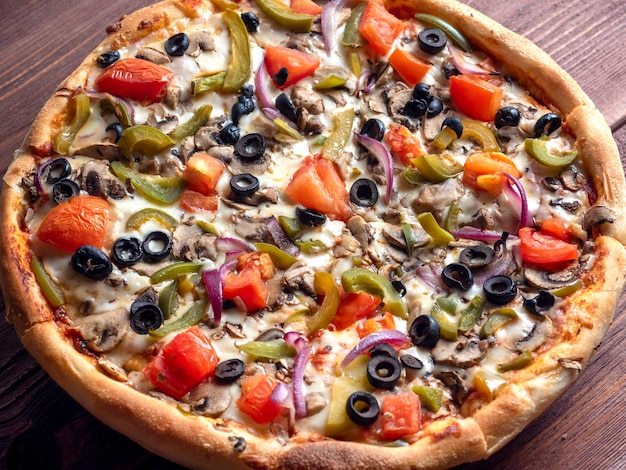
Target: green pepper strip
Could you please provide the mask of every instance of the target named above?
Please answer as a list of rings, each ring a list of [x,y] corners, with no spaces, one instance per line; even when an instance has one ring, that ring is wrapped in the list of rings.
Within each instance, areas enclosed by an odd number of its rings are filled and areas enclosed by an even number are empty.
[[[482,316],[485,300],[481,296],[477,295],[470,300],[469,305],[462,311],[460,321],[459,320],[458,330],[462,332],[466,332],[472,329],[477,323]]]
[[[456,310],[458,305],[458,301],[456,299],[448,297],[439,297],[436,299],[436,303],[442,310],[451,315],[456,315]]]
[[[509,322],[518,318],[517,312],[510,308],[500,308],[491,313],[488,318],[481,327],[480,338],[484,339],[491,335],[493,335],[496,331]]]
[[[44,296],[53,307],[58,307],[66,303],[61,290],[52,279],[44,268],[43,264],[39,258],[33,256],[31,263],[31,269],[41,289]]]
[[[91,113],[91,107],[89,97],[81,90],[73,95],[70,102],[72,106],[73,114],[72,121],[68,124],[64,125],[54,139],[53,148],[56,152],[62,155],[67,155],[68,150],[76,135],[80,130],[89,118]]]
[[[498,372],[502,373],[513,370],[518,370],[523,368],[531,364],[533,360],[532,352],[526,350],[515,358],[508,362],[498,365],[497,368]]]
[[[441,156],[434,154],[428,154],[412,159],[411,162],[429,182],[436,183],[442,182],[462,172],[464,168],[456,161],[448,163]]]
[[[238,349],[250,355],[257,357],[276,360],[296,356],[296,349],[289,345],[282,339],[275,339],[277,340],[265,341],[253,341],[242,344],[236,345]]]
[[[174,141],[178,142],[182,141],[186,137],[195,134],[201,127],[205,126],[209,119],[212,111],[212,106],[208,104],[200,107],[194,114],[192,118],[191,118],[183,124],[181,124],[173,131],[169,135]]]
[[[424,406],[428,410],[434,413],[438,412],[441,407],[442,403],[443,394],[442,390],[432,387],[425,386],[419,385],[412,386],[412,391],[418,395],[420,399],[420,401]]]
[[[412,256],[415,245],[415,237],[411,226],[406,223],[402,223],[401,228],[405,241],[407,245],[409,255]]]
[[[319,90],[327,90],[339,87],[346,83],[349,77],[344,76],[340,76],[335,73],[330,74],[323,77],[314,85],[314,89]]]
[[[548,291],[553,295],[557,297],[562,298],[567,296],[579,290],[582,286],[582,280],[578,279],[572,283],[562,287]]]
[[[275,118],[273,121],[276,126],[280,132],[292,138],[297,141],[303,140],[302,136],[297,130],[290,126],[287,122],[280,118]]]
[[[156,330],[150,331],[150,334],[159,337],[163,337],[173,332],[189,328],[194,325],[198,324],[203,318],[205,314],[207,306],[207,301],[201,301],[193,304],[182,316],[168,324],[164,324]]]
[[[316,312],[306,320],[309,335],[312,335],[321,329],[325,328],[331,323],[335,316],[339,305],[340,296],[338,287],[332,275],[327,272],[316,272],[314,279],[314,288],[317,295],[325,297],[322,304]]]
[[[166,266],[153,273],[150,278],[152,284],[156,284],[161,282],[173,280],[177,279],[181,275],[191,273],[199,273],[201,266],[201,264],[193,262],[178,262]]]
[[[125,103],[122,101],[107,93],[105,98],[99,101],[100,108],[102,112],[112,112],[118,119],[123,128],[127,128],[133,125],[132,119],[129,111]]]
[[[167,229],[172,230],[178,226],[179,222],[173,217],[160,209],[152,208],[145,208],[131,215],[126,222],[126,230],[139,230],[143,224],[151,220],[155,221]]]
[[[435,148],[436,149],[441,152],[452,144],[457,138],[456,132],[449,127],[445,126],[439,133],[435,138],[432,143]]]
[[[278,216],[278,221],[279,225],[290,239],[293,241],[300,235],[302,231],[302,227],[299,222],[297,218],[285,216]]]
[[[235,10],[240,7],[237,3],[229,0],[211,0],[211,2],[221,10]]]
[[[295,32],[310,32],[314,21],[316,17],[312,15],[297,13],[283,3],[279,0],[255,0],[255,2],[260,9],[275,21],[288,29]]]
[[[163,289],[159,295],[158,304],[162,311],[166,320],[168,319],[175,313],[179,306],[178,285],[178,280],[174,280]]]
[[[388,312],[403,319],[408,319],[406,307],[400,295],[388,279],[378,274],[363,268],[354,267],[344,272],[341,279],[342,285],[345,291],[350,293],[361,292],[366,292],[381,299],[383,304],[383,311]]]
[[[455,232],[458,228],[458,218],[461,213],[461,209],[455,200],[450,206],[446,215],[444,223],[444,228],[449,232]]]
[[[419,169],[413,166],[408,166],[402,171],[401,176],[409,183],[413,185],[420,185],[429,183],[429,180],[423,175]]]
[[[497,152],[501,151],[500,147],[494,134],[487,126],[477,121],[471,120],[462,120],[463,128],[462,137],[472,139],[479,143],[483,151],[488,152],[496,151]]]
[[[454,240],[454,236],[439,226],[432,213],[428,212],[418,214],[418,220],[427,234],[432,238],[435,245],[438,246],[445,246]]]
[[[368,43],[358,30],[367,2],[364,2],[354,7],[350,16],[345,26],[341,42],[345,47],[358,47],[366,45]]]
[[[340,157],[351,135],[354,118],[354,108],[348,108],[335,114],[333,120],[334,126],[333,130],[324,143],[322,150],[322,156],[329,160],[335,161]]]
[[[349,55],[348,59],[352,73],[357,77],[360,77],[362,73],[362,67],[360,55],[356,52],[351,52]]]
[[[440,337],[448,341],[458,341],[458,329],[457,325],[449,320],[446,315],[442,308],[436,303],[432,307],[430,314],[433,318],[439,325],[440,329]]]
[[[297,260],[296,258],[285,252],[276,246],[268,243],[255,243],[255,247],[256,247],[258,251],[268,253],[270,256],[274,265],[278,268],[283,270],[287,269],[294,264]]]
[[[118,142],[118,146],[124,155],[129,158],[138,153],[143,155],[152,156],[176,144],[171,138],[159,130],[153,127],[145,125],[139,125],[127,128],[123,131],[122,136]]]
[[[548,140],[543,138],[539,138],[535,139],[531,138],[527,138],[524,145],[526,152],[537,161],[548,168],[559,169],[569,165],[577,158],[579,152],[575,151],[560,153],[553,153],[549,152],[546,145]]]
[[[251,56],[248,31],[240,15],[232,10],[226,10],[222,14],[224,20],[230,32],[231,38],[231,61],[225,76],[222,90],[226,92],[233,93],[237,92],[246,82],[250,76],[251,68]]]
[[[224,83],[225,78],[227,74],[226,70],[215,74],[201,77],[192,80],[191,85],[192,95],[196,96],[202,93],[213,90],[221,89]]]
[[[328,250],[329,248],[325,243],[319,240],[309,240],[305,241],[297,240],[293,243],[303,252],[307,254],[317,254]]]
[[[471,52],[472,48],[471,44],[467,38],[448,22],[434,15],[424,13],[420,13],[415,15],[416,18],[440,29],[458,46],[465,52]]]
[[[202,220],[197,220],[196,222],[197,226],[201,228],[204,232],[214,235],[217,237],[221,236],[220,235],[219,231],[215,225],[209,222]]]
[[[177,178],[162,177],[154,175],[145,175],[132,171],[118,161],[111,162],[111,167],[115,175],[123,181],[129,180],[136,189],[145,196],[158,202],[168,204],[176,202],[182,195],[187,186],[187,182],[183,179]]]

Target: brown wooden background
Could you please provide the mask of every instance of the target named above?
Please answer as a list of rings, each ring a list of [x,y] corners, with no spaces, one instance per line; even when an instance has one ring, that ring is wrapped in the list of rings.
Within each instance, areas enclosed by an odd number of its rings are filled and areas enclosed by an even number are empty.
[[[23,348],[11,327],[4,319],[5,301],[0,298],[0,469],[170,469],[178,467],[152,454],[95,420],[48,377]],[[37,112],[56,86],[105,35],[105,27],[122,15],[152,2],[148,0],[25,0],[17,2],[0,0],[0,175],[7,169],[14,149],[19,146]],[[626,311],[626,304],[623,298],[607,337],[579,379],[563,396],[507,446],[489,460],[465,466],[461,469],[626,469]],[[579,82],[605,116],[613,131],[622,156],[626,158],[626,0],[464,0],[469,4],[532,40],[549,53]]]

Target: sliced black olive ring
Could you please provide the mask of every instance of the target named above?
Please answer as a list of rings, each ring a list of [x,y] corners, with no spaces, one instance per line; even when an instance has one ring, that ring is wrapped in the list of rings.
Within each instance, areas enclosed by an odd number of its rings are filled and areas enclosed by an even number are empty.
[[[455,132],[457,138],[461,138],[463,133],[464,127],[461,120],[455,116],[449,116],[443,120],[441,128],[448,127]]]
[[[106,128],[106,132],[113,131],[115,134],[115,138],[114,142],[116,143],[121,139],[124,128],[121,124],[116,122],[116,123],[109,124]]]
[[[248,32],[251,33],[257,32],[258,27],[260,24],[258,17],[254,13],[250,12],[245,12],[240,15],[245,25]]]
[[[384,343],[380,343],[370,348],[369,353],[371,357],[381,355],[385,355],[392,358],[398,359],[398,354],[394,348],[390,344]]]
[[[370,118],[365,122],[361,128],[359,133],[379,141],[382,141],[385,133],[385,126],[383,122],[379,119],[375,118]]]
[[[417,99],[412,99],[407,102],[404,107],[402,113],[408,117],[417,119],[423,117],[427,113],[428,107],[428,100],[421,98]]]
[[[379,194],[378,189],[374,181],[366,178],[359,178],[352,184],[350,191],[350,201],[355,204],[362,207],[372,207],[378,200]]]
[[[439,98],[435,97],[431,97],[431,98],[428,102],[426,117],[431,118],[440,114],[443,110],[444,109],[443,104]]]
[[[504,305],[516,298],[518,288],[511,277],[504,275],[497,275],[489,278],[483,283],[483,289],[485,296],[488,301],[498,305]]]
[[[239,139],[240,135],[240,129],[237,125],[232,122],[229,122],[221,129],[218,135],[221,142],[226,145],[235,145]]]
[[[56,158],[50,162],[48,166],[43,170],[45,173],[45,181],[50,184],[53,184],[67,178],[71,175],[72,170],[71,166],[69,162],[66,158]]]
[[[486,266],[492,262],[495,257],[495,253],[493,249],[486,245],[478,245],[476,246],[468,247],[462,250],[459,257],[459,262],[470,268],[480,268]]]
[[[138,239],[134,237],[119,237],[114,243],[112,250],[112,258],[115,263],[120,266],[131,266],[137,263],[143,255],[142,242]]]
[[[521,114],[517,108],[510,106],[506,106],[498,110],[496,114],[494,123],[496,128],[499,129],[503,127],[513,127],[518,126],[521,118]]]
[[[235,153],[239,158],[246,160],[255,160],[260,158],[265,154],[266,146],[265,138],[260,133],[250,133],[240,138],[234,147]]]
[[[55,203],[59,204],[76,196],[80,193],[80,189],[77,183],[71,180],[67,179],[63,179],[54,184],[52,192],[52,196]]]
[[[148,234],[144,239],[142,243],[142,247],[144,255],[149,261],[160,261],[167,257],[171,251],[173,243],[171,236],[163,231],[156,231]]]
[[[228,383],[236,381],[240,377],[242,376],[245,370],[245,365],[244,361],[238,358],[233,358],[221,362],[217,364],[215,371],[215,376],[219,381]]]
[[[555,301],[554,295],[549,292],[545,290],[540,290],[537,296],[532,298],[524,299],[523,305],[525,309],[532,313],[539,315],[543,315],[547,311],[554,305]]]
[[[121,56],[118,51],[112,50],[114,51],[109,51],[102,54],[95,60],[100,68],[106,68],[119,60]]]
[[[281,93],[276,97],[275,102],[277,109],[286,117],[292,121],[296,122],[297,118],[297,110],[295,106],[290,99],[285,93]]]
[[[107,277],[112,271],[112,262],[106,254],[96,247],[89,245],[84,245],[79,247],[71,257],[71,264],[73,269],[80,274],[92,280],[101,280]]]
[[[166,40],[165,45],[165,50],[168,55],[176,57],[177,56],[183,56],[185,52],[188,48],[190,44],[189,38],[187,34],[182,32],[172,36]]]
[[[134,301],[130,308],[130,325],[133,331],[142,335],[148,334],[152,330],[156,330],[163,324],[164,318],[162,310],[155,304],[151,302],[139,301]]]
[[[447,286],[465,291],[469,289],[473,284],[473,276],[471,270],[463,264],[457,263],[451,263],[444,268],[442,272],[442,279]]]
[[[404,354],[399,357],[400,361],[405,368],[413,370],[419,370],[423,368],[423,364],[421,360],[414,356],[409,354]]]
[[[440,336],[440,327],[434,318],[428,315],[420,315],[411,324],[409,330],[409,335],[414,345],[430,348],[434,347],[438,341]]]
[[[380,413],[380,406],[375,396],[370,393],[363,391],[357,391],[350,395],[346,404],[346,411],[350,419],[356,424],[362,426],[372,425],[377,419]]]
[[[391,283],[395,290],[399,293],[401,297],[404,297],[407,293],[407,289],[405,285],[402,281],[398,280],[393,280]]]
[[[436,54],[442,51],[447,44],[447,38],[445,33],[440,28],[428,28],[419,32],[418,37],[419,48],[428,54]]]
[[[243,174],[232,175],[230,182],[230,186],[231,190],[236,197],[242,198],[252,196],[259,188],[259,181],[257,177],[251,174],[247,173],[241,173]]]
[[[319,212],[312,209],[304,208],[300,207],[296,207],[296,214],[301,223],[308,226],[318,226],[322,225],[327,221],[327,217],[323,214]]]
[[[534,126],[534,137],[538,138],[544,135],[549,135],[561,127],[562,122],[561,118],[557,115],[553,113],[547,113],[538,119]]]
[[[389,390],[393,389],[400,379],[402,367],[398,359],[385,354],[374,355],[368,362],[367,369],[368,379],[371,385],[377,388],[382,389]]]
[[[419,83],[415,85],[415,86],[412,93],[412,98],[415,99],[422,99],[428,101],[430,98],[430,87],[428,84],[424,83]]]

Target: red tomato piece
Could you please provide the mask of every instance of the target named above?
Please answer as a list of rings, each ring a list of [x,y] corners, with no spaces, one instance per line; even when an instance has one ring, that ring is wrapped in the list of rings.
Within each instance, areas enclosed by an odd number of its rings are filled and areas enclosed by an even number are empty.
[[[566,242],[570,242],[572,237],[570,232],[568,228],[563,220],[558,218],[550,218],[545,220],[540,223],[541,230],[540,231],[545,234],[550,235]]]
[[[164,346],[155,358],[143,369],[143,373],[158,390],[174,398],[179,399],[214,373],[219,358],[208,338],[204,335],[198,326],[194,326],[189,329],[178,334]]]
[[[367,317],[373,313],[381,302],[380,299],[364,292],[358,293],[348,293],[342,292],[339,305],[335,316],[332,323],[337,330],[344,330],[361,319]]]
[[[276,87],[282,90],[313,74],[318,68],[320,63],[318,59],[300,51],[286,47],[267,45],[265,49],[265,63],[267,70],[273,81]],[[287,70],[287,77],[284,83],[281,85],[277,83],[275,77],[283,67]]]
[[[297,13],[304,14],[314,15],[315,16],[321,14],[323,8],[317,4],[312,0],[292,0],[290,4],[290,8]]]
[[[385,439],[390,440],[394,440],[417,433],[420,429],[421,423],[421,407],[419,397],[413,393],[407,393],[398,395],[389,395],[385,397],[381,409],[382,433]]]
[[[375,51],[384,56],[389,52],[397,36],[401,33],[405,26],[404,22],[388,12],[382,4],[376,2],[370,1],[365,8],[363,14],[358,30],[368,42]]]
[[[523,174],[516,166],[514,162],[505,155],[499,152],[477,152],[469,155],[464,164],[463,183],[473,189],[486,192],[495,197],[502,193],[507,177],[501,174],[505,172],[517,178],[521,178]]]
[[[242,394],[238,399],[236,403],[238,408],[244,413],[250,416],[256,422],[260,424],[265,424],[274,420],[283,410],[281,406],[271,401],[271,395],[274,389],[278,384],[278,379],[268,375],[257,375],[244,379],[242,385]]]
[[[118,61],[104,70],[95,82],[95,86],[99,91],[106,92],[119,97],[132,99],[144,103],[154,103],[159,102],[170,79],[174,74],[171,70],[146,60],[135,58],[125,58]]]
[[[432,66],[432,65],[421,60],[412,53],[396,48],[389,58],[389,62],[392,66],[400,75],[406,83],[412,87],[421,82]]]
[[[206,196],[216,195],[216,186],[225,169],[224,163],[220,160],[212,156],[205,152],[197,152],[187,162],[186,167],[183,173],[183,177],[189,182],[189,189],[200,193]]]
[[[232,300],[239,298],[245,306],[247,312],[252,312],[266,307],[269,296],[269,290],[265,283],[259,270],[252,266],[248,265],[236,274],[232,272],[227,273],[223,283],[223,289],[222,294],[224,299],[228,299]]]
[[[316,210],[327,215],[332,219],[347,220],[353,215],[349,205],[349,197],[343,180],[335,163],[318,156],[316,157],[307,157],[300,168],[296,172],[287,186],[286,193],[290,198],[310,209]]]
[[[500,107],[503,92],[502,88],[486,81],[479,77],[470,75],[453,75],[450,79],[450,94],[453,101],[459,110],[465,114],[470,118],[486,122],[493,121],[496,113]]]
[[[395,321],[393,315],[388,312],[384,312],[379,316],[363,320],[358,323],[356,328],[359,338],[363,338],[375,332],[390,329],[395,329]]]
[[[187,189],[183,193],[179,202],[182,208],[191,212],[201,213],[214,212],[218,209],[219,200],[217,196],[206,196],[198,192]]]
[[[556,270],[571,261],[578,259],[578,252],[577,245],[565,242],[551,235],[536,231],[528,226],[520,229],[518,234],[521,242],[521,253],[523,262],[539,266],[548,270]]]
[[[91,245],[101,249],[105,242],[111,220],[111,207],[106,200],[95,196],[79,195],[54,207],[44,218],[37,232],[37,238],[41,241],[67,252],[73,252],[82,245]]]
[[[412,166],[411,160],[424,155],[427,153],[421,142],[409,129],[402,125],[392,124],[385,135],[385,139],[390,146],[390,150],[393,156],[398,159],[406,166]]]

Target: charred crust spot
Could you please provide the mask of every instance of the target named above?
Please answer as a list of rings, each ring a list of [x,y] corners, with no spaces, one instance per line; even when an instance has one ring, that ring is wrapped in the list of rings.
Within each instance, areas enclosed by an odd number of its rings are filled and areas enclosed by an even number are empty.
[[[108,34],[112,34],[119,31],[121,28],[122,27],[121,22],[116,22],[106,27],[106,33]]]

